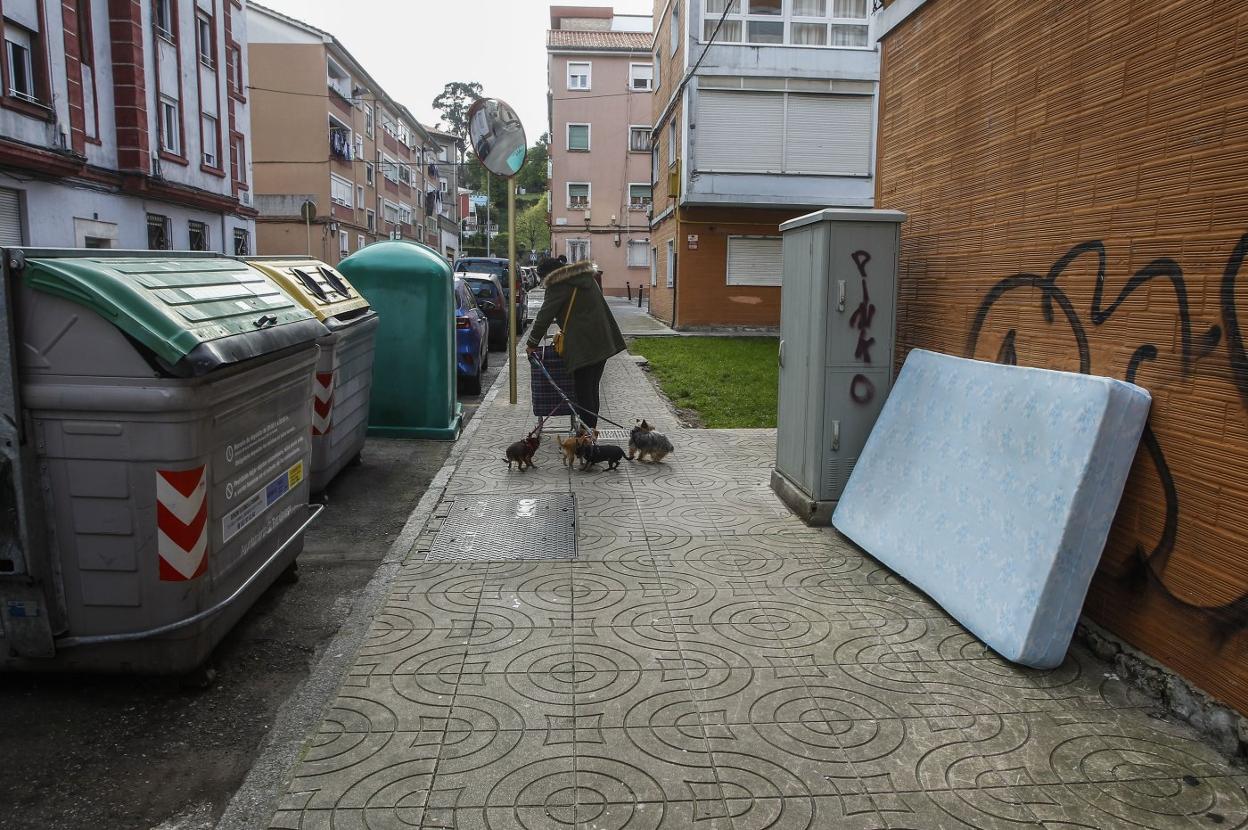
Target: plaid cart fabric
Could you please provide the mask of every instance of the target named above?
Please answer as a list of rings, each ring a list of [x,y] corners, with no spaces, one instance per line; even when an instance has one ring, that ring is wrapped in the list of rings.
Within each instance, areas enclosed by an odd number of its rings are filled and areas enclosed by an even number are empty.
[[[545,417],[553,415],[572,415],[572,409],[560,396],[537,364],[530,361],[533,414],[538,417]],[[565,395],[575,402],[575,394],[571,374],[565,367],[562,357],[549,344],[540,349],[539,356],[548,373]]]

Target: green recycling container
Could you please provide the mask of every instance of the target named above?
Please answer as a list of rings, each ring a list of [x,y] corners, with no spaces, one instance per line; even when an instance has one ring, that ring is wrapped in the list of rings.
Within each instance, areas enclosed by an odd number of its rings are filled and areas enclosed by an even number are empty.
[[[453,274],[445,258],[426,245],[407,241],[388,241],[371,244],[338,263],[338,269],[368,301],[380,319],[375,345],[374,382],[369,413],[369,434],[384,437],[454,440],[462,428],[462,408],[456,398]]]

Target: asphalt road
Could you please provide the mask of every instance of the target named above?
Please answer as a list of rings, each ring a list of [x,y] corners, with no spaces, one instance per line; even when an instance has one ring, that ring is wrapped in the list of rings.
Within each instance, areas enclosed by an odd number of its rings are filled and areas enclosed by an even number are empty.
[[[212,827],[247,773],[279,706],[303,684],[322,647],[331,639],[451,449],[447,442],[370,439],[363,452],[364,464],[344,471],[327,489],[328,507],[306,540],[299,562],[299,582],[271,587],[210,658],[218,678],[204,691],[187,691],[172,679],[75,675],[0,675],[0,827],[47,830],[206,830]],[[483,387],[486,392],[505,363],[505,352],[493,352]],[[481,396],[461,396],[467,417],[474,413]]]

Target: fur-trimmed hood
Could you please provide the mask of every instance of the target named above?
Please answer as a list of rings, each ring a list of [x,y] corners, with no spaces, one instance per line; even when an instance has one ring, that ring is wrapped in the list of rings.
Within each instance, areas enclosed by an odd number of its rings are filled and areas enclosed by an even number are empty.
[[[593,276],[597,270],[596,265],[591,260],[583,260],[562,266],[546,276],[544,282],[545,286],[551,286],[583,276]]]

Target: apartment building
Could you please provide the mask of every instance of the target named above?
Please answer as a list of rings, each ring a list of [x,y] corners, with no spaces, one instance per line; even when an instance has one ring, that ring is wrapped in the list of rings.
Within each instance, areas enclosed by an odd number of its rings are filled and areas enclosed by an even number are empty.
[[[250,252],[254,227],[251,191],[249,103],[244,55],[248,38],[243,3],[238,0],[157,0],[123,3],[86,0],[5,0],[1,9],[5,55],[0,74],[0,243],[69,248],[181,249]]]
[[[654,214],[651,224],[651,313],[679,328],[710,326],[774,326],[779,324],[781,266],[779,223],[821,207],[874,207],[874,131],[880,59],[871,35],[870,0],[655,0],[652,170]]]
[[[247,7],[250,38],[248,51],[254,108],[253,133],[257,218],[257,250],[262,254],[306,253],[333,264],[379,238],[405,238],[442,248],[437,201],[428,196],[441,185],[430,170],[439,153],[437,142],[406,108],[394,101],[332,34],[251,2]],[[307,222],[301,207],[309,201],[315,205],[315,217]]]
[[[427,166],[430,179],[430,189],[426,195],[426,209],[436,220],[439,244],[435,246],[452,261],[460,254],[460,221],[463,214],[460,209],[458,148],[457,139],[454,135],[431,128],[426,128],[434,143],[434,158]]]
[[[552,6],[547,42],[550,131],[550,211],[553,253],[566,255],[569,260],[592,258],[603,272],[604,293],[624,296],[628,286],[640,286],[648,279],[649,219],[651,184],[649,168],[652,68],[650,53],[650,16],[620,15],[604,7]]]

